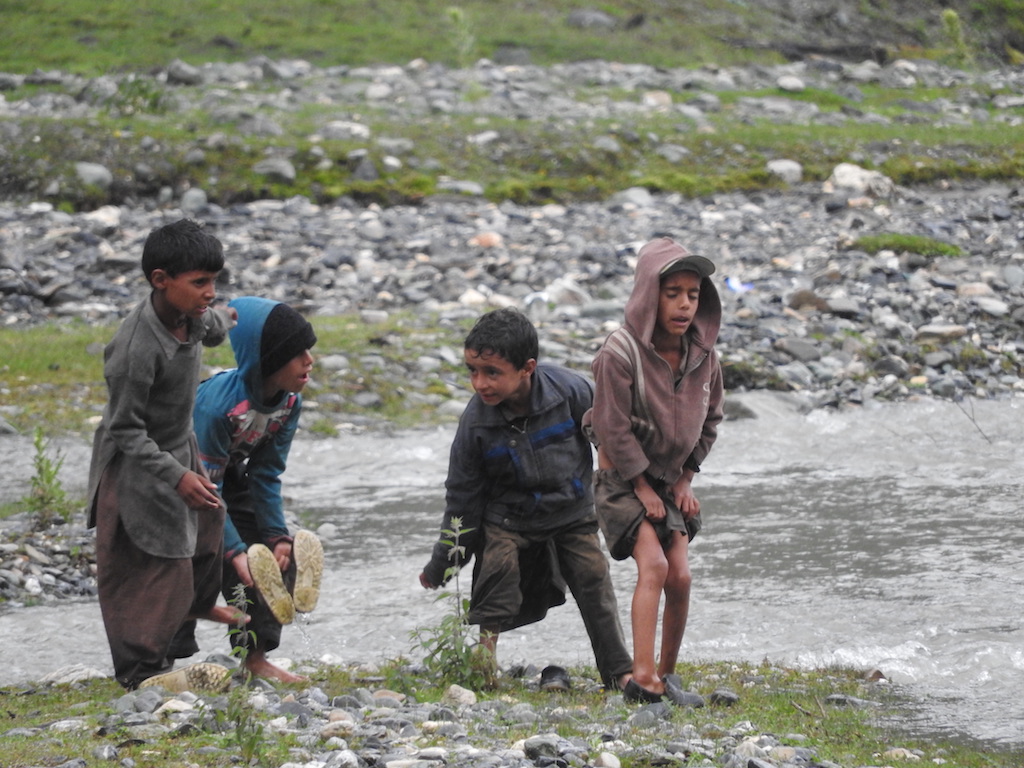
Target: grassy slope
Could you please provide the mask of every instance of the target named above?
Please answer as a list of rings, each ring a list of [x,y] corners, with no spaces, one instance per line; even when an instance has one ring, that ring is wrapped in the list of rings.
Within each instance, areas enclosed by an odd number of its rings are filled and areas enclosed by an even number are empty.
[[[535,63],[594,58],[672,66],[782,61],[781,50],[801,40],[801,29],[821,26],[809,16],[793,17],[775,9],[783,0],[675,2],[622,1],[593,4],[618,21],[613,30],[578,29],[565,23],[577,0],[521,0],[505,4],[497,14],[491,1],[400,0],[203,2],[87,2],[80,0],[0,0],[5,32],[0,37],[0,71],[64,70],[90,75],[122,70],[147,71],[166,66],[171,61],[247,60],[260,53],[278,59],[301,57],[318,65],[405,62],[417,57],[452,65],[467,65],[510,44],[526,49]],[[477,127],[445,114],[406,125],[385,110],[366,108],[364,117],[376,134],[413,139],[420,157],[437,159],[445,175],[481,182],[489,199],[534,203],[601,198],[632,184],[694,197],[719,191],[763,189],[779,182],[764,170],[765,161],[782,156],[802,162],[806,180],[825,179],[833,166],[867,145],[885,146],[891,160],[879,169],[905,185],[949,178],[1018,179],[1024,172],[1024,160],[1006,122],[936,131],[929,125],[774,126],[764,121],[752,126],[731,119],[730,100],[749,94],[722,94],[726,109],[712,118],[713,136],[680,129],[680,120],[655,116],[631,126],[639,137],[655,135],[691,150],[687,159],[671,163],[642,143],[611,159],[588,149],[597,137],[619,131],[605,120],[573,128],[570,137],[564,125],[492,120],[489,126],[503,133],[500,147],[467,152],[461,137]],[[140,159],[158,168],[147,195],[162,187],[201,186],[213,201],[224,205],[255,198],[303,195],[324,203],[345,194],[384,204],[416,200],[435,191],[436,175],[407,169],[370,184],[352,180],[343,164],[322,172],[307,139],[331,107],[308,105],[297,114],[274,114],[286,135],[207,148],[205,168],[183,162],[186,151],[204,134],[223,129],[206,114],[179,115],[159,90],[141,80],[123,85],[98,121],[22,119],[0,151],[0,196],[32,198],[56,178],[62,190],[52,202],[79,210],[122,201],[138,192],[116,185],[105,194],[78,187],[72,164],[83,158],[109,166],[118,180],[129,178]],[[837,44],[868,41],[887,44],[892,52],[956,60],[958,53],[940,30],[938,10],[930,3],[849,0],[850,34],[815,33]],[[963,3],[967,42],[977,44],[1003,18],[1024,10],[1024,0]],[[273,184],[253,175],[251,166],[275,147],[291,153],[299,174],[294,185]],[[149,135],[169,150],[159,164],[139,150],[137,135]],[[848,106],[835,94],[808,91],[801,96],[828,111]],[[887,95],[866,87],[867,101],[852,107],[885,113]],[[917,88],[897,95],[920,100],[957,95]],[[340,158],[362,142],[326,143],[322,148]],[[597,85],[574,98],[623,98]],[[7,95],[9,101],[27,98],[46,86],[27,85]],[[628,24],[642,12],[643,24]]]
[[[721,0],[684,2],[619,0],[588,4],[570,0],[519,0],[503,3],[498,13],[492,0],[348,0],[339,3],[320,0],[198,0],[186,3],[181,0],[0,0],[4,31],[0,39],[0,71],[23,72],[53,68],[93,75],[117,69],[147,70],[179,57],[187,61],[244,60],[261,53],[275,58],[305,58],[319,65],[405,62],[417,57],[457,66],[492,55],[504,44],[525,47],[535,63],[594,58],[672,66],[762,58],[777,42],[800,43],[802,23],[815,29],[816,18],[783,13],[787,4],[769,0],[756,3]],[[927,47],[941,42],[940,8],[933,3],[872,0],[848,4],[854,23],[847,36],[834,36],[835,44],[849,43],[851,37],[897,49],[903,46]],[[1021,0],[951,0],[941,6],[959,9],[970,43],[998,50],[1005,41],[1021,45],[1024,4]],[[615,30],[573,29],[564,22],[571,10],[589,6],[600,9],[620,22]],[[630,26],[642,14],[644,23]]]

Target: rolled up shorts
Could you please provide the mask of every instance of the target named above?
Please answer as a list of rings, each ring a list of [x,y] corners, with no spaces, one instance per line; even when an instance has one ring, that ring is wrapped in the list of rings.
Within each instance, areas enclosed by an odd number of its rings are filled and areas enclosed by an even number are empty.
[[[594,490],[596,514],[610,554],[614,560],[625,560],[631,556],[637,540],[640,525],[646,517],[646,510],[636,494],[631,482],[622,478],[617,471],[597,469],[594,474]],[[648,480],[664,503],[667,511],[666,517],[661,520],[648,520],[657,534],[663,548],[667,550],[671,545],[673,530],[685,531],[691,542],[701,528],[700,514],[686,521],[674,502],[668,484],[654,480]]]

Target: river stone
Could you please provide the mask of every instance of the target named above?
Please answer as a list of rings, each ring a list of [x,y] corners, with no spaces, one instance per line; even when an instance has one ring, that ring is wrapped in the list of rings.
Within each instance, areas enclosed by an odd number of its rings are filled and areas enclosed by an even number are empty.
[[[102,189],[108,189],[113,182],[113,175],[110,170],[101,164],[90,162],[76,162],[75,167],[76,173],[79,180],[84,186],[93,186]]]

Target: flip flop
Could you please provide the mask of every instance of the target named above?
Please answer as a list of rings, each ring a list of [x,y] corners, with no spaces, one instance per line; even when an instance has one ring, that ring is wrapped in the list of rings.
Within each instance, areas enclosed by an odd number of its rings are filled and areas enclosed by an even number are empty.
[[[279,566],[271,551],[264,544],[253,544],[248,549],[248,565],[255,585],[275,619],[281,624],[289,624],[294,620],[295,606],[291,595],[285,586]]]
[[[292,555],[296,565],[296,579],[293,594],[294,607],[297,612],[308,613],[314,610],[318,601],[324,562],[323,549],[321,542],[311,531],[299,530],[293,539]]]

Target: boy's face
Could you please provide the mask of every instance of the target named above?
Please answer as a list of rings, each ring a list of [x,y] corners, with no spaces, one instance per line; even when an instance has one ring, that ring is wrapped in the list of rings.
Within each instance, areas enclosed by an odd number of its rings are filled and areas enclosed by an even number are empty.
[[[464,357],[473,388],[486,405],[497,406],[503,403],[514,408],[528,403],[531,375],[536,366],[536,360],[531,358],[522,369],[516,369],[514,365],[499,354],[486,351],[479,352],[469,349],[464,349]]]
[[[202,317],[216,297],[215,283],[219,273],[200,270],[187,271],[172,277],[163,270],[157,269],[151,273],[151,283],[155,289],[162,292],[164,303],[190,318]]]
[[[681,271],[669,275],[662,280],[659,293],[659,305],[657,319],[657,327],[663,332],[673,336],[683,336],[690,327],[698,307],[700,291],[701,279],[697,273],[689,271]]]
[[[264,381],[264,394],[269,397],[277,392],[284,391],[300,393],[309,382],[312,368],[315,359],[308,349],[293,358]]]

